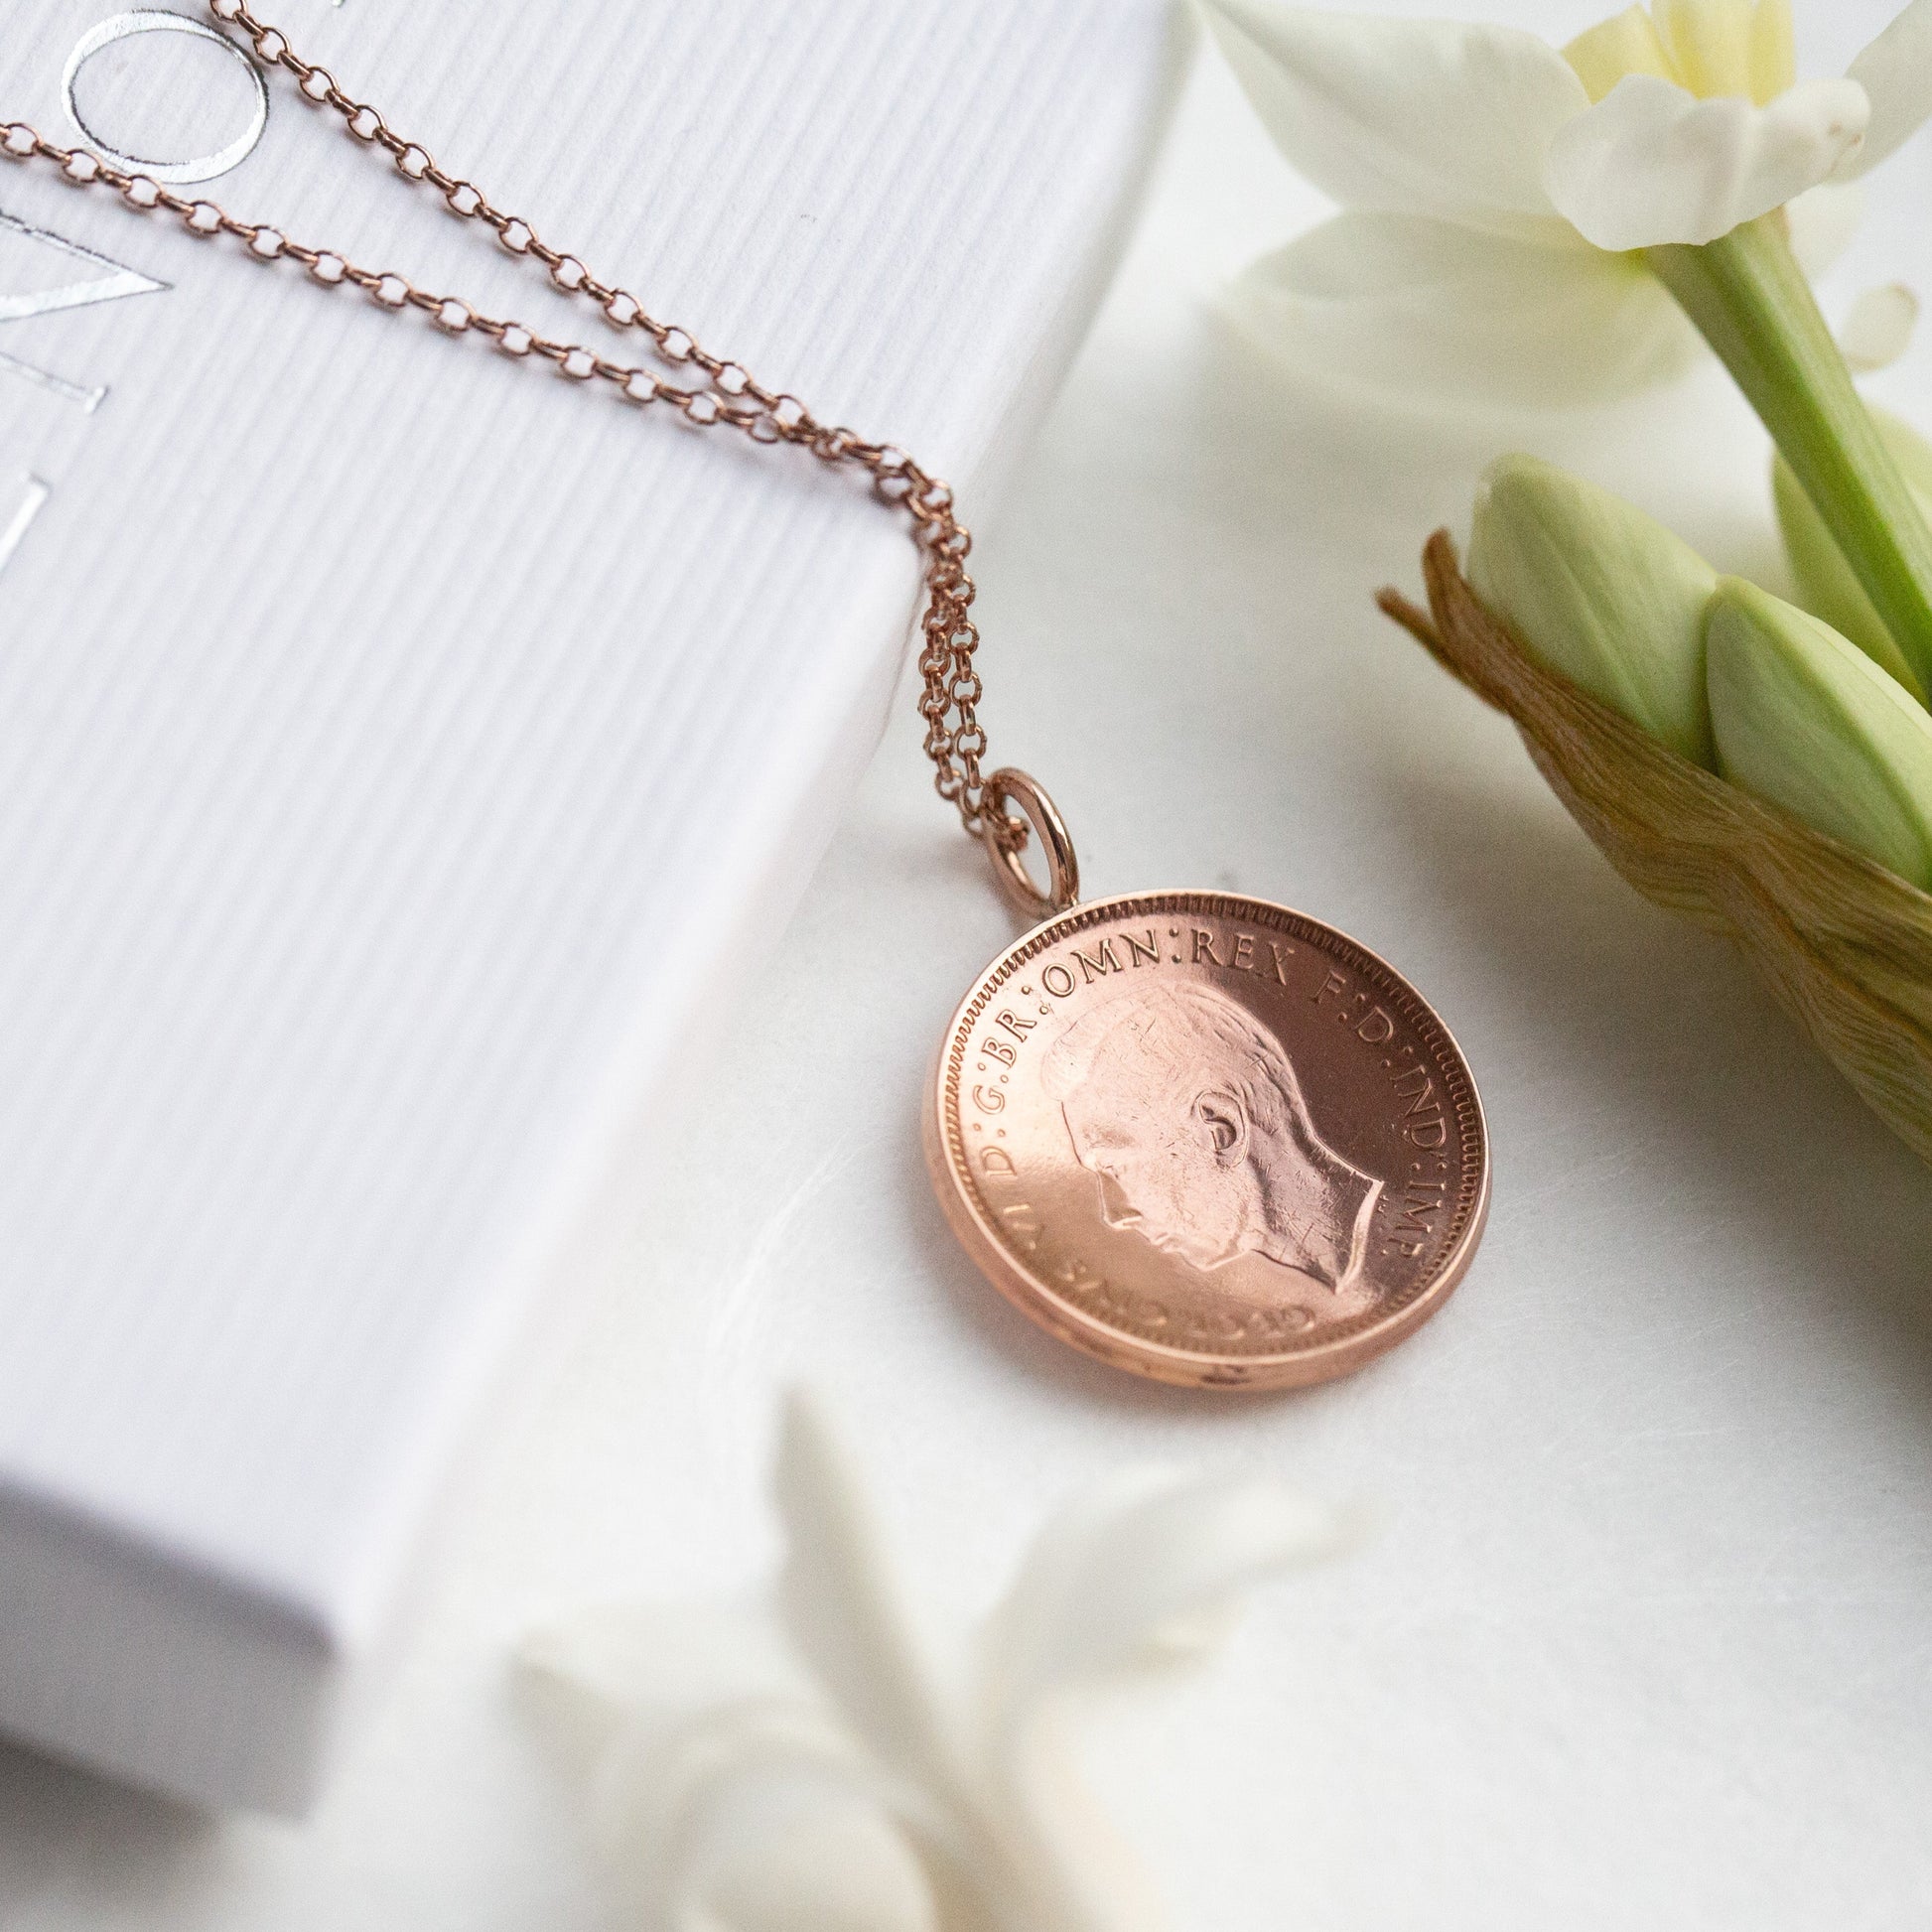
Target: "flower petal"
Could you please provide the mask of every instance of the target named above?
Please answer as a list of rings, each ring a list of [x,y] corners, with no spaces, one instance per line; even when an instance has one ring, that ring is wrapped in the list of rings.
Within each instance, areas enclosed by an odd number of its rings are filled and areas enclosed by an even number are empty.
[[[1796,83],[1797,76],[1794,22],[1790,0],[1756,0],[1750,31],[1751,98],[1764,105]]]
[[[1024,1720],[1039,1702],[1120,1672],[1196,1653],[1214,1639],[1238,1592],[1280,1570],[1330,1555],[1342,1542],[1337,1519],[1265,1475],[1136,1475],[1124,1478],[1057,1517],[1042,1530],[987,1631],[988,1720],[995,1732]]]
[[[1153,1932],[1166,1921],[1131,1850],[1110,1832],[1083,1788],[1069,1723],[1077,1708],[1071,1696],[1122,1672],[1164,1665],[1197,1655],[1222,1633],[1244,1588],[1285,1568],[1326,1556],[1341,1542],[1338,1519],[1264,1476],[1134,1473],[1061,1513],[1037,1536],[1014,1584],[982,1634],[980,1743],[983,1786],[994,1798],[998,1835],[1030,1910],[1016,1913],[1014,1922],[1091,1932]]]
[[[1545,178],[1552,202],[1587,239],[1604,250],[1626,251],[1673,243],[1704,244],[1786,203],[1830,178],[1863,139],[1869,108],[1863,87],[1845,79],[1802,82],[1762,108],[1737,96],[1702,100],[1654,76],[1639,74],[1624,79],[1606,98],[1559,131],[1551,145]]]
[[[1865,291],[1858,298],[1839,334],[1840,346],[1851,368],[1861,373],[1874,372],[1895,363],[1907,350],[1919,320],[1920,304],[1916,294],[1906,286],[1894,283]]]
[[[1443,222],[1396,215],[1347,212],[1251,267],[1233,292],[1232,308],[1243,329],[1307,373],[1354,381],[1414,399],[1462,405],[1566,408],[1620,397],[1683,372],[1703,353],[1696,331],[1653,275],[1636,263],[1587,247],[1567,232],[1562,247],[1478,234]]]
[[[1652,0],[1652,15],[1679,80],[1700,97],[1750,91],[1752,7],[1749,0]]]
[[[1648,72],[1670,80],[1681,80],[1648,10],[1639,3],[1577,36],[1563,48],[1564,57],[1580,76],[1592,103],[1605,97],[1623,77],[1634,72]]]
[[[1870,102],[1870,119],[1864,144],[1841,169],[1840,179],[1854,179],[1892,155],[1932,114],[1932,0],[1912,0],[1854,62],[1847,76],[1864,88]]]
[[[1808,277],[1815,280],[1837,262],[1853,240],[1864,208],[1865,189],[1859,183],[1827,182],[1786,205],[1785,216],[1791,250]]]
[[[833,1794],[798,1794],[789,1804],[773,1803],[768,1794],[740,1793],[732,1811],[714,1821],[713,1866],[703,1887],[703,1917],[692,1920],[692,1932],[939,1932],[940,1921],[931,1883],[909,1845],[879,1811]]]
[[[667,1736],[639,1733],[619,1742],[599,1782],[595,1836],[605,1857],[655,1932],[934,1932],[938,1922],[931,1884],[916,1842],[888,1792],[828,1716],[810,1707],[750,1703],[712,1711]]]
[[[780,1616],[794,1646],[854,1730],[886,1766],[912,1780],[945,1789],[953,1783],[957,1737],[949,1709],[904,1603],[853,1457],[816,1399],[795,1391],[786,1406],[774,1488],[789,1547],[776,1591]]]
[[[1542,157],[1554,132],[1589,105],[1581,79],[1558,52],[1533,35],[1513,29],[1437,21],[1358,18],[1284,6],[1277,0],[1201,0],[1211,28],[1272,135],[1299,172],[1345,206],[1435,215],[1493,230],[1517,233],[1551,225],[1550,207],[1542,184]]]

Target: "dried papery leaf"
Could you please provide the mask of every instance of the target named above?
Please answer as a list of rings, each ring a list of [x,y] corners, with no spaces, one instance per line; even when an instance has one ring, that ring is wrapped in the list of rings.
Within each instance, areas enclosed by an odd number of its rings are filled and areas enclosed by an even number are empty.
[[[1431,608],[1426,614],[1390,590],[1379,604],[1463,683],[1516,722],[1533,759],[1568,810],[1626,880],[1651,899],[1736,941],[1780,1002],[1868,1103],[1921,1158],[1932,1165],[1932,898],[1882,868],[1680,758],[1558,674],[1541,667],[1479,600],[1460,573],[1453,544],[1443,530],[1424,549],[1424,570]]]

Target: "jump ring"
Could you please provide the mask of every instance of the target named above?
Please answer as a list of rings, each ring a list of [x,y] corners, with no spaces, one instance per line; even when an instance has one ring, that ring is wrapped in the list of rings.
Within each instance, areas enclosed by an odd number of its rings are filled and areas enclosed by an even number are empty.
[[[1078,863],[1069,831],[1049,795],[1029,774],[1009,766],[992,773],[986,780],[981,809],[982,837],[1004,895],[1021,913],[1035,921],[1069,909],[1079,898]],[[1019,805],[1041,844],[1047,867],[1047,886],[1044,893],[1035,884],[1021,857],[1027,838],[1014,842],[1005,808],[1009,800]]]

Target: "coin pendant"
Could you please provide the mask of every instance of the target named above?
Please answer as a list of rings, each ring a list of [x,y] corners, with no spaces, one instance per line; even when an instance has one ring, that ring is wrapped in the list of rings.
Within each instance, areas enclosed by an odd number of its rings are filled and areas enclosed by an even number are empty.
[[[1037,925],[990,967],[955,1016],[942,1041],[924,1122],[928,1165],[949,1222],[988,1278],[1031,1317],[1067,1342],[1121,1369],[1179,1385],[1259,1389],[1314,1384],[1354,1371],[1421,1325],[1454,1290],[1480,1239],[1489,1195],[1485,1125],[1475,1085],[1455,1041],[1428,1003],[1386,963],[1337,930],[1281,905],[1218,893],[1137,895],[1082,903]]]

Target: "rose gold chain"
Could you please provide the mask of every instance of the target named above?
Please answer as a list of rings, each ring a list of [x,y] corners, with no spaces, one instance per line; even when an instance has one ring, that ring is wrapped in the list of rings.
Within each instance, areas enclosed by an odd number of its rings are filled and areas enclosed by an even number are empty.
[[[980,639],[971,613],[976,589],[966,569],[972,539],[955,512],[951,490],[899,450],[818,422],[795,396],[762,388],[742,366],[709,353],[686,332],[655,320],[631,294],[595,278],[581,261],[548,245],[527,222],[494,207],[474,185],[444,172],[424,148],[396,134],[373,108],[348,96],[326,70],[299,58],[281,32],[259,21],[240,0],[207,0],[211,14],[245,34],[263,65],[288,69],[308,102],[335,111],[357,142],[386,151],[403,177],[438,191],[456,215],[487,223],[507,252],[541,261],[558,289],[598,304],[611,326],[644,333],[661,361],[698,372],[689,386],[478,311],[459,299],[433,294],[395,273],[372,272],[332,251],[305,246],[269,225],[241,221],[210,201],[184,198],[141,175],[124,173],[88,150],[61,148],[25,124],[0,124],[0,158],[52,163],[71,185],[108,187],[138,211],[174,213],[197,237],[232,236],[264,265],[293,259],[324,287],[354,286],[391,312],[418,311],[450,335],[482,334],[512,359],[542,358],[573,379],[604,384],[634,405],[668,403],[699,429],[725,424],[760,443],[800,445],[829,467],[862,469],[880,499],[905,513],[925,562],[921,713],[938,792],[956,807],[967,832],[1012,855],[1026,842],[1026,823],[1005,812],[1005,788],[981,775],[987,740],[976,715],[982,689],[973,663]]]

